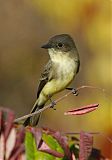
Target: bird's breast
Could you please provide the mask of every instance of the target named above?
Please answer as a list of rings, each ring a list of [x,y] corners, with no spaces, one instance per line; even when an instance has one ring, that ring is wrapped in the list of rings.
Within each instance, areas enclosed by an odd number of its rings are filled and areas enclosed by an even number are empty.
[[[67,58],[61,59],[62,58],[58,59],[56,60],[58,61],[55,61],[53,69],[56,77],[58,78],[56,79],[63,79],[61,80],[72,79],[74,77],[75,71],[77,67],[74,60],[68,57]]]
[[[75,76],[76,75],[77,65],[74,60],[68,57],[64,57],[62,60],[59,56],[54,63],[53,69],[53,73],[55,78],[54,79],[55,85],[54,87],[56,91],[57,92],[61,90],[62,90],[68,86]]]

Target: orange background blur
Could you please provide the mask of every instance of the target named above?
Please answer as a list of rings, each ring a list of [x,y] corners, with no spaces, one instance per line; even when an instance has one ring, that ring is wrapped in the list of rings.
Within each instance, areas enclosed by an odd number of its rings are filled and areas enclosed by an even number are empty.
[[[83,85],[91,85],[105,89],[105,93],[100,90],[94,89],[85,89],[81,91],[78,97],[71,95],[64,100],[57,104],[57,111],[50,109],[44,112],[39,125],[62,131],[71,132],[77,132],[81,130],[92,132],[100,132],[104,135],[94,135],[94,146],[102,150],[103,155],[109,158],[112,158],[112,144],[105,138],[108,137],[112,138],[112,106],[110,100],[112,96],[112,70],[111,41],[112,35],[111,14],[112,0],[54,0],[13,0],[0,0],[0,102],[1,106],[9,107],[15,111],[17,117],[28,114],[36,98],[36,94],[39,78],[45,64],[49,58],[47,51],[41,49],[41,45],[47,42],[50,37],[57,34],[66,33],[70,34],[74,39],[80,55],[81,63],[80,71],[75,80],[71,85],[72,86],[77,87]],[[74,107],[86,105],[93,103],[99,103],[100,105],[98,110],[82,116],[64,116],[64,112]],[[54,96],[54,99],[59,97],[68,91],[64,91]]]

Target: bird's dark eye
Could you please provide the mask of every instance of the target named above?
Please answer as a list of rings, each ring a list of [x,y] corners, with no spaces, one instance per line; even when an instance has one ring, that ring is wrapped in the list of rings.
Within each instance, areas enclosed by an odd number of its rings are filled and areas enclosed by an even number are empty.
[[[64,45],[61,43],[59,43],[57,44],[58,48],[60,48]]]

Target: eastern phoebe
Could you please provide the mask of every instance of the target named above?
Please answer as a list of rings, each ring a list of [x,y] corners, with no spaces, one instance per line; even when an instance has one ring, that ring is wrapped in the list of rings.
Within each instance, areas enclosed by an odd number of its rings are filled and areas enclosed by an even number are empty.
[[[79,55],[77,49],[73,40],[70,35],[66,34],[60,34],[62,35],[57,35],[51,38],[50,39],[47,44],[43,45],[42,48],[48,49],[48,54],[49,52],[50,59],[45,67],[43,72],[41,75],[40,81],[37,93],[37,103],[33,108],[31,111],[31,113],[35,112],[44,107],[45,104],[54,94],[63,90],[69,85],[76,75],[78,73],[80,64]],[[38,115],[35,115],[26,119],[24,123],[24,126],[30,125],[32,126],[36,126],[39,120],[40,114],[36,114]]]

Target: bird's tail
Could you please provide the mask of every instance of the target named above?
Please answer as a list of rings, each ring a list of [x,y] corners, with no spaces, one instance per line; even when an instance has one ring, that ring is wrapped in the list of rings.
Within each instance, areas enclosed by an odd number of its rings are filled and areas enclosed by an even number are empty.
[[[41,116],[41,113],[39,113],[31,117],[29,117],[25,120],[23,124],[25,127],[29,125],[30,126],[36,126],[38,124],[40,116]],[[36,101],[30,113],[34,113],[34,112],[39,110],[39,109],[43,108],[44,104],[42,106],[38,106],[37,101]]]

